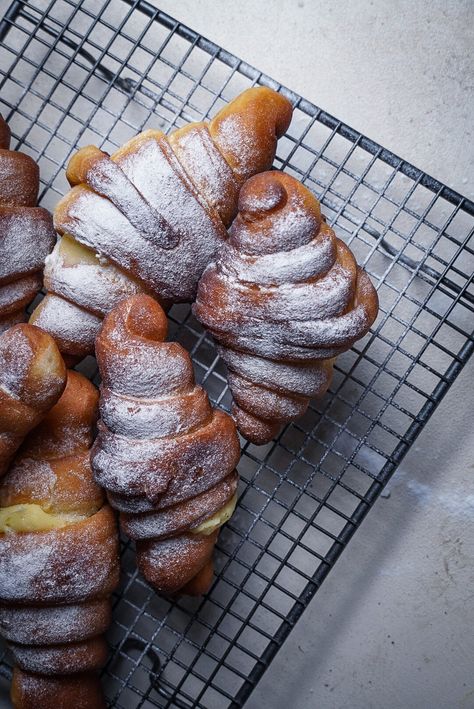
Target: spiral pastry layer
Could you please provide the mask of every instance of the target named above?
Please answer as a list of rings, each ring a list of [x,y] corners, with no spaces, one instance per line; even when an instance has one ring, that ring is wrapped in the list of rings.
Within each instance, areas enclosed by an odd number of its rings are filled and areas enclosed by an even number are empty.
[[[212,554],[219,528],[233,512],[238,479],[235,469],[241,451],[233,420],[223,412],[212,408],[205,390],[195,384],[193,368],[189,355],[178,343],[164,341],[167,331],[166,316],[158,303],[148,296],[142,295],[123,300],[105,319],[96,344],[96,352],[102,381],[100,407],[99,435],[93,447],[91,460],[96,481],[107,490],[110,503],[120,511],[120,523],[123,531],[135,540],[138,566],[153,588],[164,594],[184,593],[197,594],[206,590],[212,579]]]
[[[118,584],[119,569],[117,528],[113,512],[104,502],[103,493],[93,480],[89,457],[97,411],[98,394],[94,386],[80,374],[69,371],[66,389],[61,398],[27,439],[13,465],[0,483],[0,632],[8,642],[15,662],[12,691],[14,709],[26,709],[39,706],[43,709],[66,709],[71,706],[87,709],[105,709],[97,673],[108,657],[104,634],[111,620],[111,594]]]
[[[111,156],[91,145],[82,149],[70,160],[67,176],[73,189],[58,203],[54,217],[55,227],[62,237],[46,264],[44,281],[49,293],[32,315],[31,321],[52,334],[65,354],[79,357],[93,352],[95,339],[102,319],[119,300],[138,293],[146,293],[158,299],[163,306],[194,299],[199,278],[227,237],[226,228],[236,214],[238,191],[246,178],[271,166],[275,154],[277,139],[287,130],[292,114],[291,105],[284,97],[268,88],[251,88],[224,107],[209,123],[192,123],[173,132],[169,137],[157,130],[148,130],[136,136]]]
[[[267,172],[248,179],[240,193],[237,216],[230,230],[230,239],[221,249],[215,262],[206,269],[199,284],[194,314],[213,335],[229,371],[229,384],[234,400],[233,415],[243,436],[256,443],[264,443],[270,440],[284,424],[304,414],[311,398],[322,396],[329,386],[334,358],[366,334],[377,315],[378,303],[376,292],[366,273],[358,266],[349,248],[337,238],[322,216],[319,203],[309,190],[291,176],[278,172]]]
[[[40,290],[42,285],[42,271],[45,259],[52,249],[56,240],[51,215],[44,209],[36,207],[39,187],[39,168],[31,157],[23,153],[10,150],[10,131],[4,119],[0,115],[0,333],[17,323],[26,320],[25,307],[32,301]]]

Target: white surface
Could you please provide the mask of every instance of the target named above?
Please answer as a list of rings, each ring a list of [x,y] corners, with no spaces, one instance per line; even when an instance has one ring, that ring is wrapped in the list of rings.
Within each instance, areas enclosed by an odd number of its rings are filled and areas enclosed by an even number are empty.
[[[474,436],[472,424],[472,382],[474,365],[471,361],[392,481],[390,498],[380,499],[294,630],[247,704],[248,709],[468,709],[474,708],[474,604],[472,599],[474,584]],[[446,2],[369,2],[365,0],[335,3],[312,0],[241,0],[235,3],[160,0],[156,5],[360,131],[464,194],[474,197],[474,153],[472,144],[474,5],[470,0]]]
[[[319,591],[248,702],[248,709],[379,709],[471,709],[474,705],[473,641],[474,497],[474,437],[471,417],[465,415],[462,403],[467,404],[466,390],[474,375],[474,363],[472,359],[387,487],[390,498],[380,498]]]
[[[429,3],[418,0],[356,0],[341,2],[322,0],[250,0],[228,1],[162,0],[152,3],[363,133],[470,198],[474,198],[474,162],[472,110],[474,106],[474,5],[472,0],[435,0]]]

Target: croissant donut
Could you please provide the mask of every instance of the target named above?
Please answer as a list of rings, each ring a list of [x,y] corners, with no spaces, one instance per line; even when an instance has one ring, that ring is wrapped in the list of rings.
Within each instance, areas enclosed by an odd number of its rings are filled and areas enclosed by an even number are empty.
[[[168,137],[158,130],[147,130],[131,140],[111,156],[92,146],[81,149],[70,161],[67,176],[73,188],[58,204],[54,216],[56,230],[63,236],[46,263],[45,284],[49,292],[30,320],[52,334],[65,354],[81,357],[93,352],[95,339],[102,319],[120,299],[143,292],[156,297],[163,305],[194,300],[199,277],[227,236],[226,228],[236,213],[239,188],[248,177],[270,167],[274,158],[277,140],[287,130],[292,114],[291,104],[281,95],[268,88],[250,88],[222,109],[209,123],[193,123],[177,130]]]
[[[106,662],[107,648],[103,634],[110,623],[111,613],[110,595],[117,585],[119,576],[118,537],[114,515],[110,507],[104,503],[103,494],[92,478],[89,456],[97,414],[98,394],[94,386],[80,374],[69,370],[66,388],[61,398],[27,440],[15,462],[0,484],[0,632],[9,643],[15,663],[12,687],[12,699],[15,709],[102,709],[105,705],[96,672]]]
[[[0,336],[0,477],[5,473],[16,451],[29,431],[35,427],[60,398],[66,384],[66,367],[53,338],[39,329],[28,324],[19,324],[14,326]]]
[[[229,241],[221,250],[216,261],[205,270],[199,285],[194,314],[213,335],[229,371],[229,384],[234,399],[233,414],[241,434],[256,444],[266,443],[274,437],[284,423],[291,421],[305,412],[311,398],[322,396],[329,387],[334,357],[349,348],[368,331],[378,312],[378,302],[376,292],[365,272],[358,267],[349,248],[336,237],[321,215],[319,202],[301,183],[291,176],[278,172],[267,172],[249,179],[241,190],[238,206],[239,213],[231,228]]]
[[[56,240],[51,215],[45,210],[36,206],[39,187],[39,168],[32,158],[25,154],[9,150],[10,140],[10,132],[7,124],[0,115],[0,333],[13,325],[26,319],[25,308],[34,298],[42,287],[42,272],[45,258],[52,249]]]
[[[122,530],[135,540],[138,566],[151,585],[163,594],[186,593],[196,595],[207,591],[213,576],[212,554],[219,528],[231,515],[235,506],[238,478],[235,469],[240,456],[238,437],[232,419],[222,411],[212,409],[206,392],[195,384],[192,364],[188,353],[177,343],[164,341],[167,333],[167,320],[162,308],[150,296],[138,295],[121,302],[105,319],[96,343],[97,359],[102,380],[100,407],[99,435],[92,449],[91,460],[96,481],[107,490],[110,503],[119,510]]]

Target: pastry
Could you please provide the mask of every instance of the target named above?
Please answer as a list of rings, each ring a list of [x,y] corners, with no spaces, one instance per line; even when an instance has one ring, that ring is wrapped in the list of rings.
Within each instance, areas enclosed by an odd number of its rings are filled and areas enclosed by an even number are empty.
[[[323,396],[329,386],[334,359],[367,333],[378,313],[377,294],[367,274],[358,266],[349,248],[337,238],[321,214],[318,200],[295,178],[273,170],[248,179],[240,192],[237,216],[230,230],[230,238],[201,278],[193,311],[198,320],[211,332],[229,372],[228,379],[234,400],[233,414],[239,430],[249,441],[260,444],[270,441],[283,425],[304,414],[311,398]]]
[[[51,216],[46,210],[36,206],[39,187],[39,169],[33,159],[24,153],[10,150],[10,132],[7,124],[0,115],[0,333],[13,325],[26,319],[25,307],[32,301],[40,290],[42,285],[42,272],[45,258],[52,249],[56,240]]]
[[[38,328],[28,324],[16,324],[0,336],[0,477],[5,473],[14,455],[27,433],[36,426],[61,396],[66,384],[66,367],[59,351],[52,337]]]
[[[209,123],[193,123],[176,130],[168,137],[158,130],[147,130],[131,140],[111,156],[92,146],[81,149],[70,161],[66,175],[73,189],[58,203],[54,217],[55,227],[62,237],[46,263],[45,284],[49,293],[32,315],[31,321],[53,335],[63,353],[78,357],[91,353],[103,317],[121,299],[139,293],[153,295],[165,307],[172,303],[193,301],[200,275],[227,238],[226,228],[235,214],[239,189],[248,177],[270,167],[274,158],[277,140],[287,130],[293,110],[287,99],[269,88],[250,88],[219,111]]]
[[[96,343],[97,359],[102,380],[100,407],[99,433],[92,450],[91,461],[96,481],[107,490],[110,504],[120,511],[121,529],[135,540],[138,566],[149,583],[158,591],[167,595],[183,593],[196,595],[208,590],[213,574],[212,554],[220,526],[230,517],[235,507],[238,478],[235,468],[240,457],[240,448],[234,422],[226,413],[212,408],[205,390],[195,384],[193,368],[189,355],[178,343],[165,341],[167,330],[166,316],[160,305],[149,296],[138,295],[121,302],[105,319]]]
[[[12,699],[15,709],[97,709],[105,707],[96,671],[105,664],[107,648],[103,634],[110,623],[111,613],[110,595],[117,585],[119,575],[118,536],[114,513],[104,501],[102,492],[93,480],[89,456],[97,413],[98,393],[94,386],[80,374],[69,370],[66,388],[60,400],[28,437],[14,463],[0,483],[0,632],[6,639],[12,652],[15,665],[12,686]]]

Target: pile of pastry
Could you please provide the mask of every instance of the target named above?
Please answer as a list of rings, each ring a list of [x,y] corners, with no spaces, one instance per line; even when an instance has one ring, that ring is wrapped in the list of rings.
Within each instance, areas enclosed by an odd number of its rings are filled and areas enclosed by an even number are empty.
[[[206,593],[213,581],[212,555],[220,527],[232,516],[236,503],[240,443],[237,432],[256,445],[271,441],[284,425],[305,413],[310,400],[327,392],[335,357],[367,333],[378,313],[377,295],[368,277],[327,224],[315,196],[293,177],[271,169],[278,140],[291,124],[292,106],[283,96],[267,88],[251,88],[222,108],[210,122],[189,124],[168,135],[152,129],[138,135],[111,156],[92,146],[80,149],[66,169],[71,188],[51,215],[36,205],[39,183],[38,167],[29,156],[9,149],[8,124],[0,120],[0,521],[0,631],[10,646],[15,664],[11,694],[14,708],[93,709],[106,706],[97,674],[108,656],[104,636],[111,619],[111,595],[119,580],[118,527],[135,542],[137,566],[153,588],[165,595]],[[232,416],[212,407],[204,389],[196,384],[190,356],[182,346],[167,339],[167,308],[181,302],[191,302],[195,318],[210,332],[227,367],[233,401]],[[88,355],[96,355],[101,380],[100,392],[72,367]],[[25,324],[25,309],[44,285],[47,293]]]

